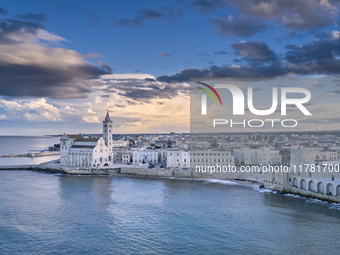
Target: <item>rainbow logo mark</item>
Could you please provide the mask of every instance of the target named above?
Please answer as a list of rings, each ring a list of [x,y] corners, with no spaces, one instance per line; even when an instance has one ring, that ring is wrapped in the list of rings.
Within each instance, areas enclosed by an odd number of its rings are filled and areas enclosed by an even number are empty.
[[[221,105],[222,107],[222,102],[220,97],[216,90],[211,86],[207,84],[200,82],[196,82],[198,83],[205,86],[210,89],[210,90],[214,92],[214,93],[217,97],[218,98]],[[213,100],[215,104],[216,105],[217,105],[216,101],[214,97],[210,91],[204,88],[198,87],[197,88],[199,89],[206,92]]]

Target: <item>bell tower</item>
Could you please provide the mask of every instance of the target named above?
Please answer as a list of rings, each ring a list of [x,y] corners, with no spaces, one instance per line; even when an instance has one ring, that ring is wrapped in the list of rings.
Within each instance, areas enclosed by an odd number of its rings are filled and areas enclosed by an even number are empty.
[[[103,122],[103,138],[105,142],[105,143],[110,149],[112,146],[112,121],[109,115],[109,112],[107,112],[105,119]]]

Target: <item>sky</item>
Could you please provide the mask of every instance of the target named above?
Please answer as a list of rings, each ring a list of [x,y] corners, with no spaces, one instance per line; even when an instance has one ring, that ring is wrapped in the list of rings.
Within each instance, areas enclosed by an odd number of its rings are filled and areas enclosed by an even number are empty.
[[[333,77],[335,81],[323,86],[318,86],[318,93],[325,98],[319,100],[336,104],[340,98],[340,85],[336,79],[340,72],[340,39],[339,20],[340,2],[335,0],[216,0],[94,1],[36,1],[13,0],[0,2],[0,135],[37,135],[71,133],[101,133],[101,122],[109,110],[114,122],[114,132],[118,134],[129,133],[147,133],[190,132],[190,108],[189,83],[191,78],[248,78]],[[311,89],[317,85],[310,82]]]

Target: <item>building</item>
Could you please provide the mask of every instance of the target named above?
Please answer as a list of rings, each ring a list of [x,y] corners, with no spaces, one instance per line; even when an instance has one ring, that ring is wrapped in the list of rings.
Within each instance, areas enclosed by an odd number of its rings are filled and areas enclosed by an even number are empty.
[[[105,142],[105,143],[108,147],[112,148],[112,121],[110,117],[108,111],[104,121],[103,122],[103,138]]]
[[[323,148],[319,147],[297,147],[295,148],[291,148],[291,164],[294,165],[300,165],[304,164],[309,163],[324,161],[333,161],[339,158],[338,157],[337,151],[333,150],[324,150]]]
[[[64,134],[60,140],[60,164],[69,166],[82,167],[92,167],[110,165],[112,161],[112,150],[106,146],[105,142],[103,138],[85,138],[81,135],[68,135]]]
[[[113,156],[113,162],[116,163],[121,163],[122,161],[122,156],[126,151],[127,149],[124,147],[114,147],[112,148]]]
[[[282,155],[280,155],[280,151],[278,150],[274,150],[270,148],[266,147],[267,148],[251,149],[247,147],[246,148],[236,149],[232,150],[235,158],[236,164],[243,165],[278,165],[282,163]]]
[[[221,150],[197,150],[195,151],[191,151],[190,154],[190,163],[192,167],[201,166],[217,166],[215,165],[224,166],[234,166],[235,164],[234,156],[232,155],[231,151]]]
[[[140,164],[147,164],[152,163],[157,164],[159,156],[158,157],[158,152],[153,150],[146,150],[142,151],[133,151],[133,164],[137,165]]]
[[[127,147],[129,145],[129,141],[126,141],[118,140],[116,141],[112,141],[112,147]]]
[[[167,151],[167,167],[170,168],[190,168],[190,156],[189,152],[170,149],[170,150]]]
[[[107,166],[113,163],[112,138],[112,122],[110,118],[108,111],[105,118],[103,122],[103,138],[84,138],[81,134],[75,135],[69,135],[63,134],[60,140],[60,163],[61,165],[77,167],[90,167]]]
[[[122,154],[122,160],[121,162],[126,164],[131,163],[132,163],[132,156],[130,152],[125,152],[123,153]]]

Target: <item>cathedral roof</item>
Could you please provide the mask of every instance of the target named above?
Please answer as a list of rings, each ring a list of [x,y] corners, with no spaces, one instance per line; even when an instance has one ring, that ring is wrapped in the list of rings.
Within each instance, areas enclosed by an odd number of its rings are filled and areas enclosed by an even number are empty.
[[[71,139],[80,139],[85,138],[80,134],[67,134],[67,136]]]
[[[108,110],[104,121],[105,122],[111,122],[112,121],[110,117]]]
[[[69,148],[73,149],[71,148],[79,148],[88,149],[92,149],[97,145],[73,145]]]
[[[78,138],[73,142],[96,142],[101,138],[95,138],[97,137],[93,138],[89,138],[81,137],[82,138]]]

